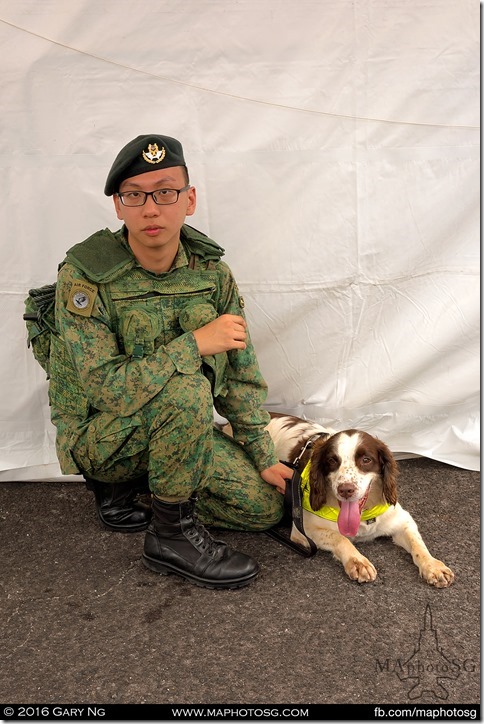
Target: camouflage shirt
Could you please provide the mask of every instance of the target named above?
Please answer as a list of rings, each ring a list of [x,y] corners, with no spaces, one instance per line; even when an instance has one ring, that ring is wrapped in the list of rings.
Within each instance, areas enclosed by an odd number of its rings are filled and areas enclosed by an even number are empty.
[[[244,316],[243,303],[230,269],[220,258],[224,251],[201,233],[185,225],[182,229],[180,246],[172,267],[167,273],[151,273],[140,266],[127,244],[125,228],[113,233],[108,230],[101,231],[69,250],[58,274],[56,298],[56,323],[61,337],[52,341],[50,386],[49,391],[53,421],[57,428],[57,450],[63,473],[78,472],[69,452],[87,420],[99,410],[125,418],[136,414],[154,397],[174,374],[190,375],[202,370],[211,382],[215,409],[231,423],[236,440],[242,443],[257,469],[261,471],[277,462],[272,441],[265,429],[270,417],[261,407],[266,397],[267,387],[260,372],[254,349],[249,336],[245,350],[235,350],[202,359],[192,331],[225,313]]]

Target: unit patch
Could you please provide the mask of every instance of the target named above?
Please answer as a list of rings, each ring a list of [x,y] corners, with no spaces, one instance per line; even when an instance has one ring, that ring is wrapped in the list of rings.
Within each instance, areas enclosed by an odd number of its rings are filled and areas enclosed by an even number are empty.
[[[84,282],[79,281],[73,283],[71,289],[67,305],[67,309],[72,312],[87,317],[91,316],[94,303],[98,290],[97,286]]]

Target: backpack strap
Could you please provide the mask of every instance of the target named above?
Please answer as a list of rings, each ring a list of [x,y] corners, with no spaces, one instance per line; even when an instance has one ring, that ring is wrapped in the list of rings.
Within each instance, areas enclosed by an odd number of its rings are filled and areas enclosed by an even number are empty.
[[[27,297],[24,302],[26,308],[22,318],[25,321],[28,335],[27,344],[32,350],[34,357],[44,370],[49,378],[50,370],[50,347],[51,335],[57,335],[55,324],[55,304],[56,282],[39,288],[30,289]]]

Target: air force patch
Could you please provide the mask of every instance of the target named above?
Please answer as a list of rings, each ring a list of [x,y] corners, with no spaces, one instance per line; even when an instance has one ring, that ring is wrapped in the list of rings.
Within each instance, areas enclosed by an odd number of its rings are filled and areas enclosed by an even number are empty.
[[[92,311],[98,289],[96,286],[86,282],[76,281],[72,285],[67,306],[68,310],[76,314],[87,317],[91,316]]]

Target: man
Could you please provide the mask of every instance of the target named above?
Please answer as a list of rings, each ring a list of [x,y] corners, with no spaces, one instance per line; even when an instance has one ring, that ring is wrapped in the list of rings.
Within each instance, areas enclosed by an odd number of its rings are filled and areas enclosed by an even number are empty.
[[[293,472],[277,460],[272,443],[265,429],[270,416],[260,408],[267,394],[244,319],[243,303],[229,268],[221,259],[223,248],[183,222],[196,211],[196,192],[189,182],[182,146],[176,139],[158,135],[138,136],[119,152],[108,175],[104,193],[113,197],[116,214],[124,226],[114,234],[105,228],[69,250],[57,276],[56,319],[59,337],[52,336],[50,398],[59,460],[64,474],[81,472],[95,494],[98,517],[110,530],[131,531],[146,529],[152,513],[138,503],[136,497],[148,475],[154,516],[145,536],[143,563],[149,568],[160,573],[175,573],[198,585],[216,588],[237,588],[252,582],[259,572],[256,561],[212,538],[202,523],[239,530],[263,530],[275,524],[282,515],[285,481]],[[234,439],[224,436],[213,424],[213,407],[232,424]]]

